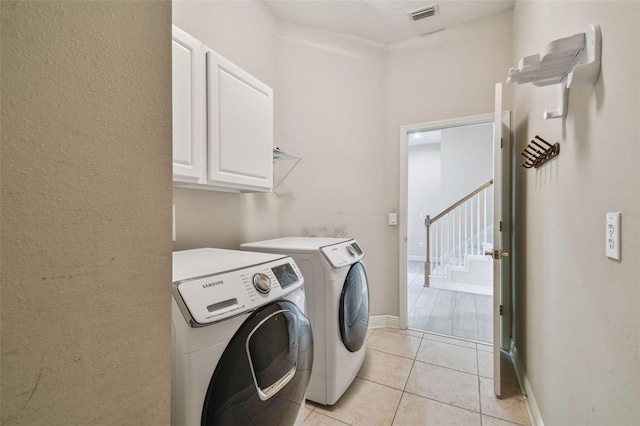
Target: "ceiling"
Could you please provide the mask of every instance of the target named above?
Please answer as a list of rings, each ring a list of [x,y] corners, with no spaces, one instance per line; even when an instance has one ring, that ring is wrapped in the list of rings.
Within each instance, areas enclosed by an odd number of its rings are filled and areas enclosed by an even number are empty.
[[[387,44],[421,36],[482,17],[499,13],[513,8],[515,0],[312,0],[262,0],[278,19],[293,23],[344,34],[376,42]],[[436,15],[413,22],[407,13],[438,4]]]

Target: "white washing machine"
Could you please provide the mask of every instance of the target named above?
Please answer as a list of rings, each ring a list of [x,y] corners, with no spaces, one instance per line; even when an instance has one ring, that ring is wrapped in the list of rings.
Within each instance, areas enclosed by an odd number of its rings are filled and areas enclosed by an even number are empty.
[[[361,261],[365,254],[354,239],[335,238],[291,237],[243,244],[241,249],[289,255],[295,260],[305,279],[305,290],[307,305],[307,315],[311,323],[314,335],[314,361],[311,378],[307,392],[307,399],[326,405],[333,405],[343,394],[355,378],[364,360],[366,348],[365,344],[369,315],[369,300],[368,285],[365,270]]]
[[[304,314],[305,296],[303,289],[303,277],[294,260],[287,256],[218,249],[207,248],[173,252],[173,284],[172,311],[173,333],[173,373],[172,410],[173,424],[177,426],[223,425],[286,425],[301,424],[304,416],[305,393],[310,377],[313,358],[313,339],[310,323]]]

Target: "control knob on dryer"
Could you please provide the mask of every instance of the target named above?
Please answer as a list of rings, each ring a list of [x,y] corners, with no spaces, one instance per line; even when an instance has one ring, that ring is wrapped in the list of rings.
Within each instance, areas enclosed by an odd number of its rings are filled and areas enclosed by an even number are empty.
[[[265,294],[269,293],[271,285],[271,280],[265,273],[261,273],[254,274],[252,279],[255,289],[260,293]]]
[[[346,249],[348,253],[351,257],[355,257],[356,256],[356,252],[355,251],[352,247],[353,246],[348,245],[347,247],[346,245]]]

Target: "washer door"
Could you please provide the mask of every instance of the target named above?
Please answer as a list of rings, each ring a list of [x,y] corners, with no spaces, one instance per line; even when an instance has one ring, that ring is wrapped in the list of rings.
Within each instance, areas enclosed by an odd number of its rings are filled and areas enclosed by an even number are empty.
[[[303,406],[305,394],[311,373],[313,357],[313,341],[310,323],[294,303],[282,300],[267,304],[249,316],[231,339],[217,365],[209,385],[204,402],[201,425],[293,425],[299,410]]]
[[[344,344],[347,349],[352,352],[358,351],[363,345],[365,341],[367,331],[369,315],[369,299],[367,279],[364,268],[361,262],[356,262],[350,269],[347,275],[340,298],[339,319],[341,337]]]

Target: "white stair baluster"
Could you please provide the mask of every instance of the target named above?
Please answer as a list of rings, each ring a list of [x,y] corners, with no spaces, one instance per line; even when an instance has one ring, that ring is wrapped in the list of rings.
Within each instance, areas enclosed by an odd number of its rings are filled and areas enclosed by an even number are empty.
[[[465,249],[464,250],[466,256],[468,253],[468,245],[467,220],[468,222],[467,213],[467,202],[465,202],[464,205],[464,245]]]
[[[439,265],[440,261],[440,255],[442,240],[442,238],[441,223],[438,223],[436,227],[438,231],[437,232],[437,236],[438,240],[436,244],[436,250],[434,255],[436,258],[436,264]]]
[[[457,207],[458,215],[458,244],[457,249],[458,247],[459,264],[462,265],[463,263],[462,258],[463,260],[462,245],[462,235],[461,214],[461,209]]]
[[[448,264],[448,258],[447,260],[446,256],[449,250],[449,245],[450,231],[449,227],[450,227],[449,219],[449,215],[447,214],[444,219],[445,219],[446,225],[446,237],[445,241],[446,241],[445,247],[443,255],[444,261],[445,259]]]
[[[455,256],[455,245],[456,237],[455,216],[456,218],[455,212],[455,208],[451,213],[451,219],[452,241],[451,248],[452,246],[451,255],[453,259],[453,264],[457,266],[457,260]]]
[[[443,217],[440,221],[439,226],[440,229],[439,234],[439,245],[438,258],[438,262],[441,267],[443,259],[444,243],[444,219]]]
[[[480,194],[478,194],[477,197],[477,237],[476,254],[480,254],[480,203]]]
[[[487,241],[487,190],[485,190],[484,192],[483,190],[484,200],[484,242],[486,245]]]

